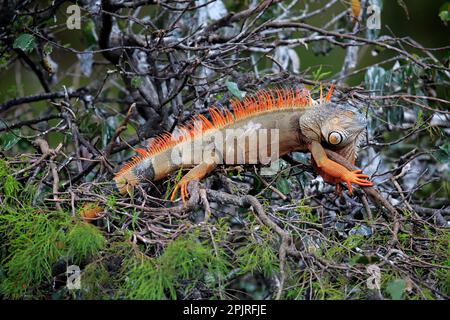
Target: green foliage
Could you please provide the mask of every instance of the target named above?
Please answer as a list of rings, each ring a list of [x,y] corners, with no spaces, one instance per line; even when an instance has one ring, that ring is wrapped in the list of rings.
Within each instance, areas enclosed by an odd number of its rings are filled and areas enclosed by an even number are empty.
[[[4,200],[9,200],[9,198],[14,197],[22,188],[22,186],[17,182],[13,176],[9,174],[8,163],[7,165],[6,161],[0,159],[0,194],[4,194],[7,198]]]
[[[316,82],[321,80],[332,73],[331,71],[323,71],[323,65],[320,65],[316,70],[312,72],[313,80],[316,81]]]
[[[165,270],[159,269],[154,265],[153,260],[144,258],[140,260],[133,261],[133,265],[129,273],[125,284],[124,291],[125,296],[129,299],[148,299],[152,300],[165,298],[165,290],[169,291],[172,298],[176,299],[176,294],[173,281],[172,274],[170,274]]]
[[[332,278],[331,274],[326,274],[312,283],[313,299],[325,300],[343,300],[345,297],[345,292],[343,289],[348,281],[346,278],[342,277]]]
[[[101,299],[108,299],[110,295],[106,294],[108,288],[112,285],[113,279],[109,273],[107,269],[103,264],[94,262],[86,266],[83,273],[81,280],[82,281],[81,292],[83,298],[88,300]]]
[[[19,135],[20,131],[16,130],[12,130],[14,131],[8,131],[1,134],[0,135],[0,149],[7,150],[11,149],[21,138]]]
[[[109,195],[107,199],[106,205],[107,207],[111,207],[115,206],[116,202],[117,202],[117,198],[112,194],[113,195]]]
[[[245,94],[245,92],[244,92],[239,89],[237,84],[233,82],[227,81],[226,80],[225,84],[227,87],[228,91],[236,97],[240,99],[244,98]]]
[[[34,185],[28,185],[24,187],[9,174],[9,169],[5,161],[0,161],[0,194],[4,195],[2,202],[2,212],[0,216],[1,260],[0,269],[3,273],[0,284],[0,294],[10,298],[25,298],[32,293],[35,298],[45,294],[45,283],[50,283],[52,279],[52,267],[59,259],[79,261],[93,256],[98,250],[104,246],[105,240],[98,230],[94,227],[82,222],[73,223],[72,219],[68,214],[52,210],[42,205],[35,205],[32,201],[36,191]]]
[[[15,195],[18,191],[22,189],[22,186],[15,180],[13,176],[9,175],[7,175],[3,177],[2,186],[3,191],[6,197],[11,197]]]
[[[24,33],[17,37],[14,42],[13,47],[14,48],[20,49],[25,52],[27,53],[31,53],[34,49],[36,45],[36,40],[34,36],[33,35]]]
[[[173,180],[173,186],[172,184],[172,180],[170,179],[169,179],[163,184],[166,184],[164,199],[166,200],[169,199],[169,198],[180,180],[182,179],[183,175],[183,168],[180,168],[177,172]]]
[[[325,257],[326,257],[335,261],[351,261],[351,257],[354,249],[363,243],[364,239],[363,235],[349,235],[339,246],[338,244],[331,246],[327,247],[324,253]]]
[[[0,70],[1,70],[7,67],[10,61],[11,55],[11,54],[7,52],[2,52],[4,53],[0,54]]]
[[[287,179],[283,177],[280,177],[277,179],[276,188],[284,194],[286,195],[289,194],[290,190],[290,188],[289,183]]]
[[[214,249],[209,245],[198,241],[195,237],[191,237],[178,239],[170,243],[161,256],[151,259],[144,257],[130,259],[127,264],[128,271],[126,277],[126,282],[124,288],[124,293],[127,299],[166,299],[164,298],[176,299],[177,295],[176,290],[181,280],[190,279],[190,286],[195,286],[196,282],[201,281],[206,281],[206,276],[218,277],[223,275],[227,270],[228,266],[223,252],[215,253]]]
[[[448,269],[440,268],[437,272],[438,284],[442,293],[448,296],[450,295],[450,269]],[[446,261],[445,265],[446,267],[450,267],[450,258]]]
[[[247,237],[246,244],[237,250],[236,251],[236,258],[237,264],[240,270],[240,274],[253,273],[261,273],[268,277],[269,277],[279,270],[279,261],[276,250],[274,250],[273,243],[268,239],[264,238],[257,242],[253,237],[248,239]]]
[[[450,2],[445,2],[440,8],[439,12],[439,16],[441,20],[445,23],[449,21],[450,21]]]
[[[61,246],[60,244],[64,237],[64,232],[59,223],[55,223],[48,215],[42,214],[38,214],[30,209],[28,212],[20,211],[16,213],[5,214],[0,216],[0,231],[8,240],[7,244],[9,253],[2,263],[2,267],[6,272],[7,278],[3,280],[0,289],[1,293],[13,298],[19,298],[30,289],[34,289],[38,285],[45,280],[49,281],[51,277],[51,267],[61,255]]]
[[[305,199],[300,199],[300,200],[297,204],[295,211],[301,214],[310,214],[312,212],[312,208],[309,206],[305,204]],[[317,218],[313,218],[316,220],[317,220]]]
[[[73,258],[74,262],[79,263],[86,259],[90,258],[94,255],[105,246],[105,240],[98,228],[92,225],[82,222],[77,222],[71,229],[67,234],[68,255]]]
[[[441,144],[435,152],[433,152],[433,156],[440,162],[444,164],[449,162],[450,156],[450,144],[448,140],[447,141],[446,140],[442,146]]]
[[[398,279],[391,281],[387,286],[386,290],[389,294],[393,300],[401,300],[406,287],[406,281],[402,279]]]
[[[43,52],[45,55],[49,55],[53,52],[53,48],[51,44],[49,43],[45,43],[44,47],[43,48]]]
[[[95,27],[94,23],[92,19],[89,19],[89,20],[83,23],[82,26],[82,32],[84,40],[85,41],[88,48],[93,46],[97,43],[95,33]]]
[[[137,87],[141,86],[142,82],[142,78],[138,76],[134,76],[131,80],[131,84],[133,88],[139,88]]]

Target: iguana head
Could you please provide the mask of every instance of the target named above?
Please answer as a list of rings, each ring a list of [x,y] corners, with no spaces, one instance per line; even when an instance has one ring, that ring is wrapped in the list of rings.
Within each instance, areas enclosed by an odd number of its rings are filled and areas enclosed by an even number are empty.
[[[314,140],[320,142],[324,147],[332,150],[344,157],[352,163],[355,161],[357,147],[364,134],[366,123],[362,114],[355,108],[349,105],[338,105],[333,103],[329,103],[319,106],[312,107],[300,120],[300,126],[302,133],[310,140]]]

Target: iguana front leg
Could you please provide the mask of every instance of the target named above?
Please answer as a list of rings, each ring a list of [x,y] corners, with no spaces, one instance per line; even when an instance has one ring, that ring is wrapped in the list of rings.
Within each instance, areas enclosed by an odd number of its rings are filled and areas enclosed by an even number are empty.
[[[171,195],[171,201],[174,201],[177,194],[178,189],[180,189],[182,200],[184,204],[188,195],[187,187],[189,182],[193,180],[199,180],[199,181],[209,173],[214,170],[217,165],[217,163],[213,161],[209,162],[202,162],[190,170],[178,183],[173,191]]]
[[[347,183],[350,195],[352,194],[352,183],[362,186],[373,186],[373,183],[367,180],[368,176],[364,174],[361,174],[362,170],[357,170],[351,171],[347,169],[343,166],[329,159],[326,154],[321,144],[317,142],[312,142],[308,147],[317,166],[321,175],[324,173],[324,180],[328,182],[340,182]]]

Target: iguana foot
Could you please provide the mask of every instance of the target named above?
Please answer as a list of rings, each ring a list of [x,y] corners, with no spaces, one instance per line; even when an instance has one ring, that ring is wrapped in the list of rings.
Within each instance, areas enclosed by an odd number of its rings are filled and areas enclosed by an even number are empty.
[[[176,197],[178,189],[179,190],[180,190],[182,202],[185,203],[189,195],[188,190],[188,188],[187,188],[190,181],[196,180],[198,179],[188,179],[182,178],[175,187],[171,195],[171,201],[174,201]]]
[[[214,162],[202,162],[193,168],[179,181],[171,195],[171,201],[175,200],[178,189],[181,191],[181,197],[184,204],[188,196],[188,190],[187,188],[190,181],[195,180],[199,181],[215,168],[217,164]]]
[[[367,180],[369,177],[368,175],[362,174],[362,170],[356,170],[352,171],[349,171],[345,173],[341,179],[343,183],[347,183],[349,191],[349,193],[351,196],[353,191],[352,187],[352,183],[356,184],[360,186],[364,186],[369,187],[373,186],[373,183],[371,181]]]

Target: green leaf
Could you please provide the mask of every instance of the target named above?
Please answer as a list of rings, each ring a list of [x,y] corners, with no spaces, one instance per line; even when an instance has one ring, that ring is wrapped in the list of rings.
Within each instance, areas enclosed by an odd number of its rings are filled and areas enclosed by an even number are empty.
[[[51,44],[50,43],[46,43],[43,48],[43,53],[47,55],[51,54],[53,50],[53,48]]]
[[[444,2],[446,3],[442,4],[439,10],[439,16],[443,22],[446,22],[450,20],[450,2]]]
[[[21,138],[18,135],[19,132],[18,131],[14,131],[12,132],[8,132],[0,136],[0,144],[3,150],[8,150],[14,146]]]
[[[93,21],[92,20],[88,20],[85,24],[83,24],[82,32],[84,39],[86,42],[88,48],[97,44],[97,36],[95,32],[95,26]]]
[[[445,152],[449,155],[450,155],[450,145],[448,141],[446,141],[443,145],[439,147],[439,148]]]
[[[439,16],[443,22],[446,22],[450,20],[450,12],[448,11],[441,11],[439,14]]]
[[[317,71],[313,71],[313,80],[315,81],[319,81],[321,80],[332,73],[331,71],[322,71],[323,67],[321,64],[316,70]]]
[[[443,145],[439,146],[439,149],[433,152],[432,154],[439,162],[444,164],[449,161],[450,157],[450,145],[447,140]]]
[[[142,79],[140,77],[136,76],[134,76],[131,81],[131,84],[133,88],[138,88],[142,83]]]
[[[403,279],[397,279],[388,283],[386,290],[389,294],[393,300],[401,300],[406,287],[406,281]]]
[[[230,93],[239,98],[240,99],[241,99],[245,96],[245,92],[244,92],[240,90],[239,89],[237,84],[233,82],[227,81],[226,80],[225,84]]]
[[[23,51],[28,53],[32,52],[36,45],[36,40],[34,36],[29,34],[22,34],[17,38],[16,38],[13,44],[13,48],[17,49],[21,49]]]
[[[281,178],[277,180],[276,188],[284,194],[289,194],[290,190],[289,184],[286,178]]]

